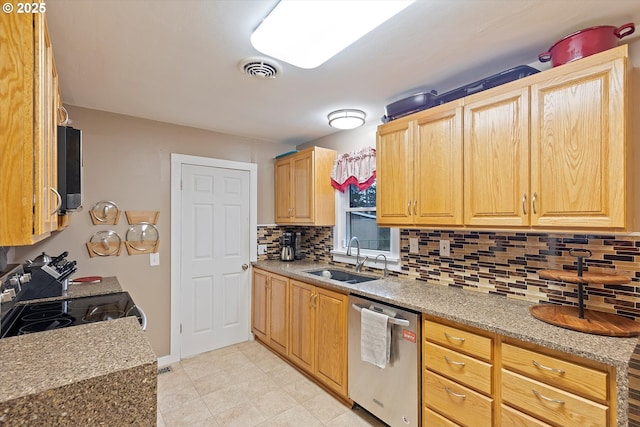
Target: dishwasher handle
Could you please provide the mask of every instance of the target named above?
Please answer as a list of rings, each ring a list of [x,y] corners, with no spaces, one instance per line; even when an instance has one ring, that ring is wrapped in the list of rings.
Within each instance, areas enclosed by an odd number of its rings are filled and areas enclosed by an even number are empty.
[[[388,322],[391,324],[401,326],[409,326],[410,322],[407,320],[398,318],[390,317],[389,316]],[[368,307],[363,307],[357,304],[352,304],[352,308],[359,312]]]

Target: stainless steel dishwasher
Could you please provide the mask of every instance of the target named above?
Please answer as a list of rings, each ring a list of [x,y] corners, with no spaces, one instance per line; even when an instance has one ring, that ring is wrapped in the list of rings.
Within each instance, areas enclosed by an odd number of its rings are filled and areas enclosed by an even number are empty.
[[[391,426],[419,426],[420,416],[420,328],[420,314],[414,312],[361,297],[350,295],[349,300],[348,335],[348,385],[349,397],[360,406]],[[361,311],[364,308],[387,314],[395,312],[395,316],[388,319],[391,329],[391,348],[389,362],[384,369],[361,360]]]

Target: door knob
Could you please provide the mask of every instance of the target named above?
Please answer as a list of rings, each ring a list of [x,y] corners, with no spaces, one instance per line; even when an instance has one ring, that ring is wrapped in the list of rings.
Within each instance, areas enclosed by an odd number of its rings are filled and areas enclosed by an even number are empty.
[[[242,267],[242,268],[245,272],[249,267],[248,264],[243,264]]]

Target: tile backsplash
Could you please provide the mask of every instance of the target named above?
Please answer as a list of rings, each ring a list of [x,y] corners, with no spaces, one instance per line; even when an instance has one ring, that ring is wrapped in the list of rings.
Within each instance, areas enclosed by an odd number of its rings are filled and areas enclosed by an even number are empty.
[[[571,248],[589,249],[593,256],[585,260],[585,271],[624,274],[631,278],[631,283],[620,285],[585,285],[585,303],[587,308],[615,313],[634,319],[640,319],[640,236],[603,234],[545,233],[530,232],[408,229],[401,229],[401,243],[402,272],[398,273],[399,277],[486,293],[490,293],[529,301],[568,305],[577,305],[577,285],[549,280],[540,279],[537,272],[544,269],[557,269],[577,270],[577,260],[568,253]],[[258,258],[278,260],[280,250],[279,237],[283,231],[301,231],[303,239],[302,248],[305,254],[305,260],[332,263],[330,252],[332,248],[333,227],[300,227],[258,226],[258,244],[268,244],[268,253]],[[450,240],[450,256],[439,257],[439,240]],[[409,238],[417,238],[419,243],[419,254],[409,253]]]

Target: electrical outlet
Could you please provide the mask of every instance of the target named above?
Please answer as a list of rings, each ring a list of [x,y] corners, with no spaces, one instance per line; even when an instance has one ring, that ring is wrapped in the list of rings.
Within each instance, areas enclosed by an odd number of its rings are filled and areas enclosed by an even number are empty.
[[[258,245],[258,255],[263,255],[267,254],[267,245],[265,244],[261,245]]]
[[[160,260],[159,253],[157,252],[155,253],[150,253],[150,266],[157,266],[160,264]]]
[[[439,252],[440,256],[442,256],[446,257],[450,256],[450,241],[448,240],[440,240],[439,243]]]
[[[409,252],[412,254],[417,254],[419,253],[418,238],[410,238],[409,241]]]

